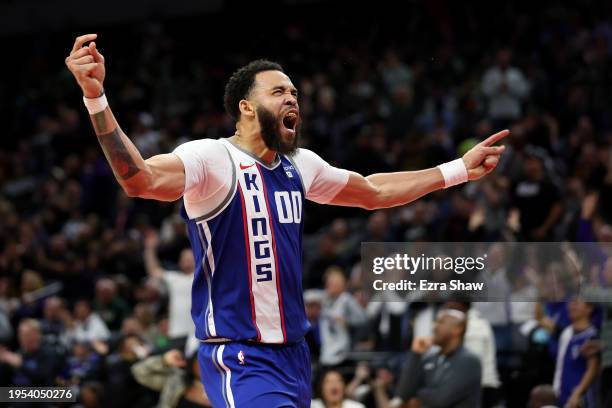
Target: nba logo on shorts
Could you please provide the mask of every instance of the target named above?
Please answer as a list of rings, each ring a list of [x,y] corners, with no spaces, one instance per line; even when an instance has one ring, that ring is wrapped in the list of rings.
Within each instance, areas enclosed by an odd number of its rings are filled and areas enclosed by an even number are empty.
[[[240,365],[244,365],[245,363],[245,359],[244,354],[242,350],[241,349],[237,355],[239,362]]]

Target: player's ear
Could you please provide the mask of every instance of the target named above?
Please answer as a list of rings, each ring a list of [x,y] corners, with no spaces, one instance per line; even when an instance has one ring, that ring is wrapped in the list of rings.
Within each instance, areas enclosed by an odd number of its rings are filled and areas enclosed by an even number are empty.
[[[242,99],[239,103],[239,107],[241,115],[241,116],[254,117],[255,117],[255,108],[251,102],[245,99]]]

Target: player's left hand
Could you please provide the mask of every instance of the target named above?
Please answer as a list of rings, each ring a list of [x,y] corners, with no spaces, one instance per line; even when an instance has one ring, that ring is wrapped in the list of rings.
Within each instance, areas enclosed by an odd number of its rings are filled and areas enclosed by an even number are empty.
[[[462,158],[468,172],[468,180],[476,180],[493,171],[499,162],[499,158],[505,149],[505,146],[492,146],[498,141],[509,135],[509,130],[502,130],[479,143],[463,155]]]

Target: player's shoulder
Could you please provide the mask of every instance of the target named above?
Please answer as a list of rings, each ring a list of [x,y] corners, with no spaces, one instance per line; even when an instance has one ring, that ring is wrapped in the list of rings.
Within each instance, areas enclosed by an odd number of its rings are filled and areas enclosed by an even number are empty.
[[[318,154],[311,150],[304,148],[298,148],[296,152],[292,157],[293,161],[300,167],[306,167],[314,165],[319,165],[324,161]]]
[[[188,141],[178,145],[176,149],[224,149],[223,144],[220,139],[215,139],[205,138],[203,139],[197,139]]]
[[[179,156],[186,155],[209,159],[216,159],[227,156],[227,150],[220,139],[207,139],[198,139],[189,141],[181,144],[175,148],[173,152]]]
[[[297,149],[297,150],[293,155],[292,157],[295,158],[302,157],[306,157],[319,156],[315,152],[311,150],[306,148],[301,147]]]

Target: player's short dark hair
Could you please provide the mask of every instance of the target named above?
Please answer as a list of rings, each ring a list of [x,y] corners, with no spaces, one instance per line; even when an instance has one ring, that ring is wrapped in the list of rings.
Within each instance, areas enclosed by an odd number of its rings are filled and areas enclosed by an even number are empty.
[[[227,113],[235,120],[239,120],[240,114],[239,103],[242,99],[246,99],[250,93],[255,83],[255,77],[257,73],[271,70],[284,72],[282,66],[278,63],[263,59],[259,59],[251,62],[235,71],[230,78],[225,87],[224,98],[224,107]]]

